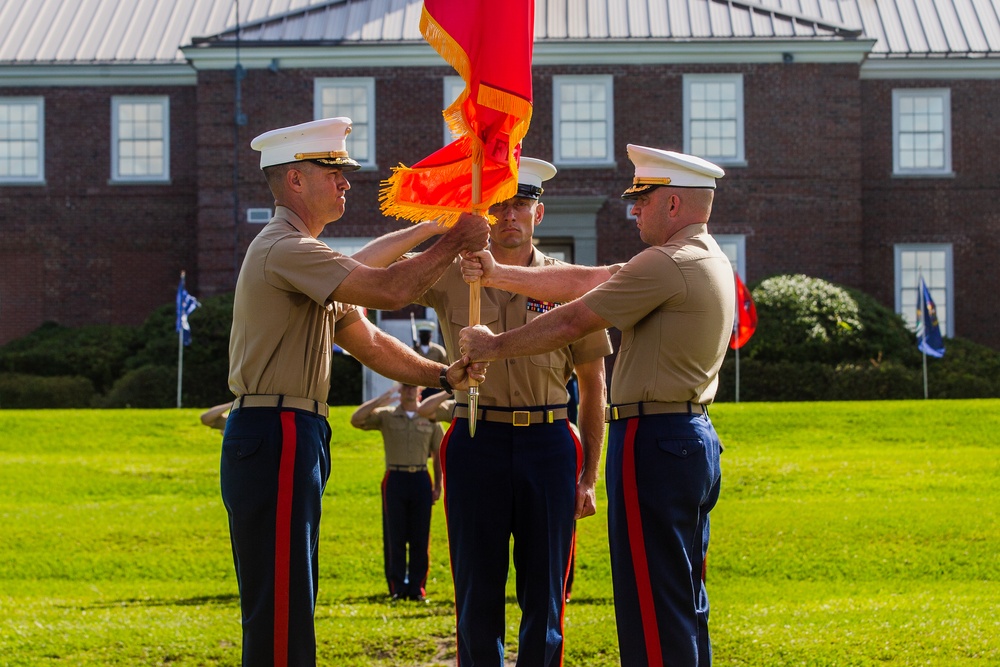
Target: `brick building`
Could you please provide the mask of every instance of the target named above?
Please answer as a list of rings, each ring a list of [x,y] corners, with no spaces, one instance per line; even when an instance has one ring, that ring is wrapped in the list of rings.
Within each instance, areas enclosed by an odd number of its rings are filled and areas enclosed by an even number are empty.
[[[633,175],[624,145],[638,143],[697,153],[724,167],[711,226],[746,281],[781,273],[804,273],[862,289],[913,320],[918,272],[931,286],[946,332],[1000,349],[1000,312],[991,296],[999,292],[1000,180],[994,158],[1000,151],[1000,0],[638,0],[536,0],[533,116],[523,153],[555,162],[560,172],[545,190],[546,217],[538,232],[546,251],[582,263],[623,262],[642,247],[620,194]],[[356,120],[350,150],[366,167],[352,175],[347,215],[324,232],[327,243],[348,252],[403,223],[381,217],[377,203],[379,184],[397,163],[412,164],[446,143],[441,111],[461,89],[461,82],[418,35],[420,0],[274,0],[242,9],[232,0],[1,0],[0,80],[0,345],[52,320],[70,326],[94,323],[137,324],[158,306],[172,301],[179,272],[186,269],[190,291],[202,297],[231,290],[244,251],[273,206],[249,140],[263,131],[324,116],[347,115]]]

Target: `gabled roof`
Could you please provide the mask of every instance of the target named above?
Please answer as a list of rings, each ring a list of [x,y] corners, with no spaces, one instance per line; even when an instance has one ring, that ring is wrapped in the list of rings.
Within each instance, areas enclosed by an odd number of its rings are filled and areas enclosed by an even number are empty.
[[[588,45],[571,53],[598,53],[609,45],[623,55],[630,48],[660,44],[724,46],[728,43],[801,43],[856,44],[869,59],[1000,59],[1000,0],[536,0],[536,58],[547,49],[556,52],[574,43]],[[0,69],[18,65],[165,65],[190,67],[189,58],[202,49],[232,49],[237,38],[236,0],[0,0]],[[417,27],[422,0],[245,0],[240,5],[239,43],[249,48],[270,47],[296,48],[316,45],[372,47],[422,44]]]
[[[843,3],[824,0],[814,16],[746,0],[634,0],[627,2],[612,0],[535,0],[535,41],[620,39],[635,40],[672,39],[830,38],[837,37],[850,39],[862,36],[861,23],[853,2]],[[417,28],[423,0],[329,0],[326,4],[242,25],[239,34],[242,41],[260,44],[293,43],[331,44],[418,41],[422,38]],[[235,41],[237,31],[234,27],[212,37],[195,41],[196,45]],[[840,7],[845,4],[847,9],[848,25]]]

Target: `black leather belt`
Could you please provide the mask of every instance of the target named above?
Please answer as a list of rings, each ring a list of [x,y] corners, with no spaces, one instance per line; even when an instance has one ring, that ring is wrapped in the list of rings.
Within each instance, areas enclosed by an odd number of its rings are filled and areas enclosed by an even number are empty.
[[[477,419],[483,421],[507,424],[517,426],[527,426],[536,424],[551,423],[568,418],[568,408],[509,410],[500,410],[481,407],[477,412]],[[469,411],[467,406],[455,406],[453,416],[457,418],[468,418]]]
[[[414,473],[428,470],[426,465],[415,465],[411,466],[401,465],[386,465],[387,469],[391,471]]]
[[[605,411],[605,421],[608,422],[640,416],[677,413],[696,414],[708,414],[707,405],[688,402],[639,402],[635,403],[608,406]]]
[[[237,398],[233,403],[232,412],[242,408],[268,407],[273,408],[280,407],[301,410],[320,415],[325,418],[329,416],[328,404],[310,399],[281,395],[245,395]]]

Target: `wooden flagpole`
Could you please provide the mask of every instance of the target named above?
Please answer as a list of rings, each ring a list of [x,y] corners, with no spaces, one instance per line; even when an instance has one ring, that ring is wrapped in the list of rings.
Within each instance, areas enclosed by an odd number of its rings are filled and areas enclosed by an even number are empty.
[[[473,155],[472,166],[472,212],[477,215],[482,212],[479,207],[482,201],[482,172],[483,166],[481,154],[478,161]],[[470,284],[469,317],[469,326],[479,325],[481,320],[481,282],[477,280]],[[469,414],[468,421],[470,438],[475,436],[478,412],[478,401],[479,395],[478,382],[470,378],[468,394],[469,402]]]

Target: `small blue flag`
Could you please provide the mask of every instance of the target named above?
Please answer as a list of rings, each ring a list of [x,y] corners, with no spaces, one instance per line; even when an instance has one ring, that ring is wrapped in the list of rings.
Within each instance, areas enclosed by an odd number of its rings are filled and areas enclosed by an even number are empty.
[[[918,346],[921,352],[937,358],[943,357],[945,350],[941,333],[935,305],[928,289],[922,277],[919,282],[920,292],[918,306],[918,315],[922,320],[922,330]]]
[[[183,332],[183,345],[188,346],[191,342],[191,331],[188,319],[188,315],[201,305],[197,299],[188,293],[185,286],[185,278],[182,273],[178,288],[176,300],[176,332]]]

